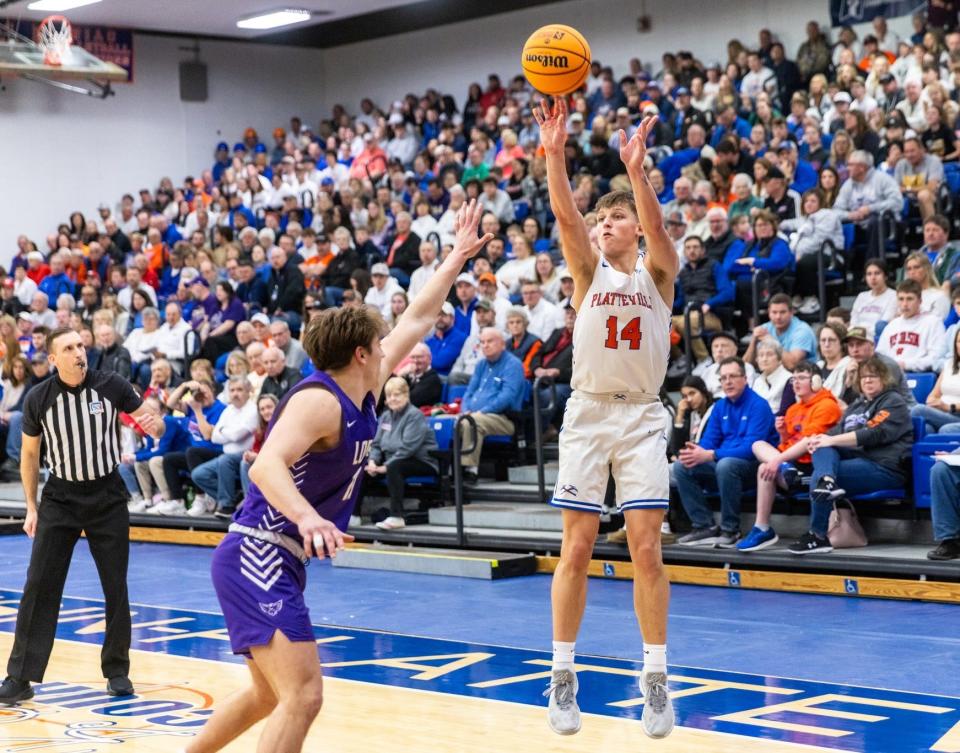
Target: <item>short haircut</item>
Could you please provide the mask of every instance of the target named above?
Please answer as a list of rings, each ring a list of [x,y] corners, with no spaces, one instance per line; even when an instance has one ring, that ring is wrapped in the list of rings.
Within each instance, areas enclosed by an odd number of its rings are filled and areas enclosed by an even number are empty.
[[[758,341],[756,348],[756,352],[758,353],[762,350],[771,350],[777,355],[778,359],[782,360],[783,348],[781,344],[776,340],[772,338],[765,338]]]
[[[922,299],[922,288],[917,281],[911,279],[907,279],[900,282],[897,286],[897,294],[904,293],[915,295],[918,299]]]
[[[58,327],[49,332],[46,336],[45,343],[45,349],[47,353],[52,353],[54,344],[57,339],[68,334],[75,333],[74,329],[70,327]],[[40,327],[36,327],[33,331],[42,333],[42,329]]]
[[[386,331],[386,325],[378,310],[368,307],[358,308],[328,308],[308,324],[303,340],[304,348],[316,368],[323,371],[337,370],[347,367],[353,358],[356,347],[369,348],[375,338],[382,336]]]
[[[409,386],[406,380],[401,377],[394,376],[388,379],[384,386],[384,393],[398,392],[404,395],[409,395]]]
[[[791,297],[785,293],[777,293],[770,298],[768,306],[779,305],[785,305],[792,311],[793,307]]]
[[[238,384],[242,386],[249,392],[252,390],[252,386],[250,382],[247,378],[243,376],[236,375],[234,376],[230,376],[227,382],[229,386]]]
[[[827,312],[827,318],[837,318],[844,322],[844,324],[848,326],[851,321],[851,311],[844,307],[839,306],[831,308]]]
[[[813,363],[809,361],[801,361],[794,367],[793,371],[794,373],[819,374],[820,372],[817,366]]]
[[[933,214],[924,221],[924,226],[931,223],[936,225],[949,235],[951,229],[949,220],[943,214]]]
[[[699,235],[692,234],[685,237],[683,241],[684,246],[691,241],[697,243],[701,249],[705,247],[703,240]]]
[[[746,376],[746,367],[744,361],[738,356],[732,356],[721,360],[718,369],[718,375],[723,366],[731,364],[735,364],[738,366],[741,376]]]
[[[724,139],[716,146],[715,151],[718,154],[725,154],[730,155],[739,154],[740,150],[738,146],[732,140]]]
[[[529,322],[529,317],[527,313],[522,307],[514,306],[507,310],[505,318],[507,320],[515,317],[523,320],[527,325]]]
[[[598,212],[602,209],[607,209],[620,206],[626,207],[633,215],[639,219],[637,211],[635,199],[632,193],[628,191],[616,190],[608,193],[601,197],[597,202],[594,210]]]

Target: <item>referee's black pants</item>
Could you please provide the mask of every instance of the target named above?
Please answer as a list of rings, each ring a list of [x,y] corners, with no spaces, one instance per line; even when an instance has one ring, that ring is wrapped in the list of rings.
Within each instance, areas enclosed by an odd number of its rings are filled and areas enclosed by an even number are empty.
[[[42,681],[53,645],[63,590],[74,548],[81,532],[85,532],[91,553],[97,568],[105,596],[106,628],[101,655],[101,667],[105,678],[128,675],[131,638],[131,622],[127,586],[127,573],[129,554],[129,519],[126,490],[119,474],[115,471],[108,476],[93,482],[68,482],[52,476],[43,489],[38,509],[38,520],[26,582],[18,613],[14,643],[7,667],[7,674],[18,679],[36,682]]]

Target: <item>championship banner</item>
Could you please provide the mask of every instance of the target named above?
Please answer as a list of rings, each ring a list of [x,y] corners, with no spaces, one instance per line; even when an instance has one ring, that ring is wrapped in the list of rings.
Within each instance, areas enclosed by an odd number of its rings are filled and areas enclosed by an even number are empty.
[[[71,23],[74,45],[81,47],[105,62],[116,64],[127,72],[127,82],[134,82],[134,72],[133,30],[129,29],[95,25],[80,25]],[[35,41],[38,22],[27,20],[0,19],[5,24],[15,29],[18,33]]]
[[[885,18],[891,18],[909,15],[917,11],[925,9],[927,4],[926,0],[830,0],[831,24],[835,27],[858,24],[871,21],[874,17],[881,16]]]

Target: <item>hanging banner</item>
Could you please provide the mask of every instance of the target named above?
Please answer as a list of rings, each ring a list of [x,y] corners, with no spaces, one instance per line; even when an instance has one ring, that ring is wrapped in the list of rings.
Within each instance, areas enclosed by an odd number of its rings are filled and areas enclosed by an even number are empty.
[[[888,19],[908,15],[926,8],[927,0],[830,0],[830,9],[831,19],[833,27],[858,24],[871,21],[874,17],[881,16]]]
[[[134,82],[134,70],[133,31],[129,29],[95,25],[83,25],[71,24],[74,45],[81,47],[91,54],[106,62],[115,64],[127,72],[127,82]],[[40,23],[29,20],[0,19],[4,23],[13,28],[20,34],[33,40],[37,39],[36,30]]]

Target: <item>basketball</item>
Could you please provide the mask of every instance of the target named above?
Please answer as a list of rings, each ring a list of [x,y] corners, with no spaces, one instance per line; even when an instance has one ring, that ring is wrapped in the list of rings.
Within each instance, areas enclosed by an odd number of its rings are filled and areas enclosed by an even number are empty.
[[[551,24],[542,27],[530,35],[523,47],[521,63],[524,75],[533,87],[541,93],[554,96],[569,94],[583,85],[590,71],[591,53],[588,43],[578,31],[566,25]]]

